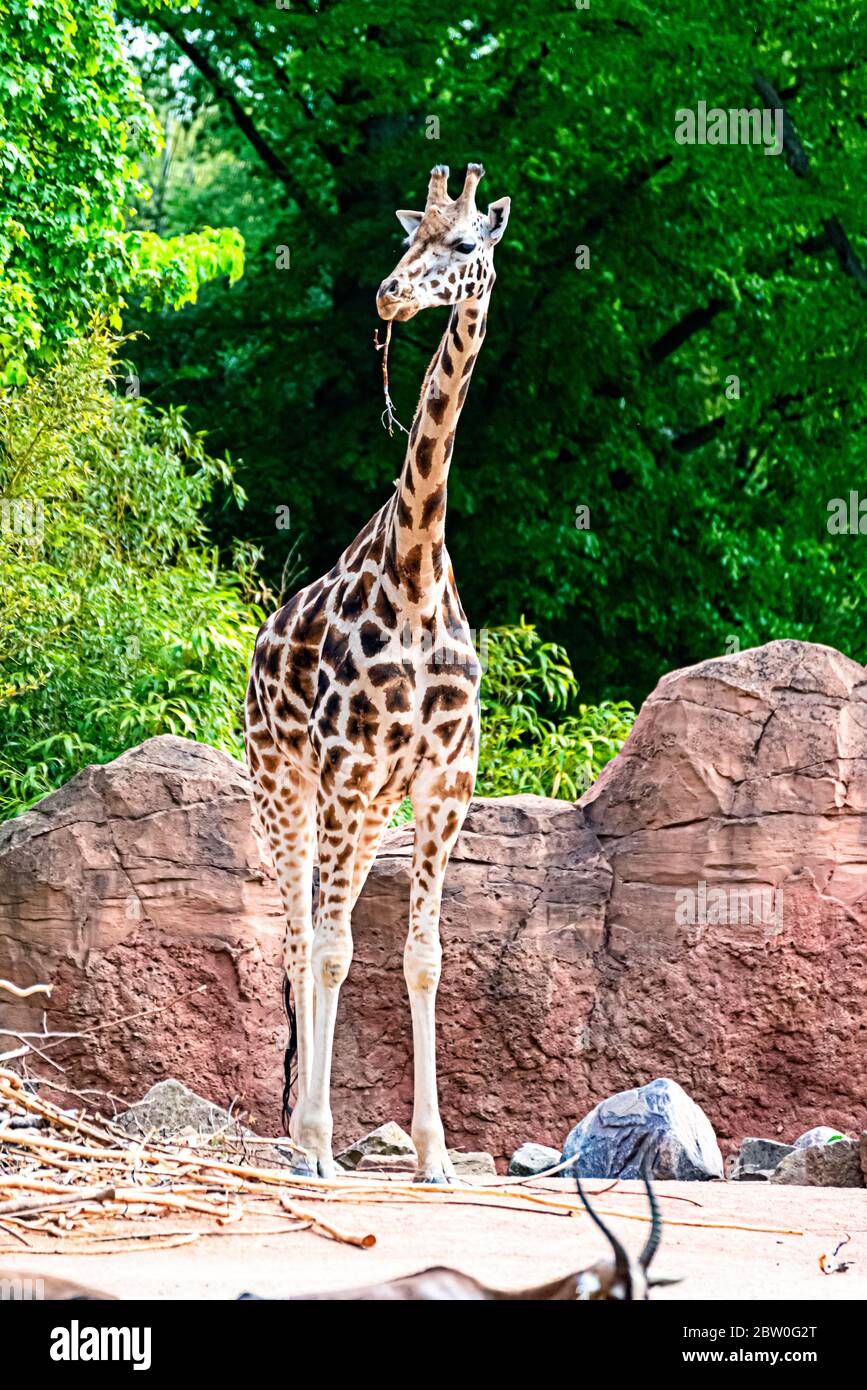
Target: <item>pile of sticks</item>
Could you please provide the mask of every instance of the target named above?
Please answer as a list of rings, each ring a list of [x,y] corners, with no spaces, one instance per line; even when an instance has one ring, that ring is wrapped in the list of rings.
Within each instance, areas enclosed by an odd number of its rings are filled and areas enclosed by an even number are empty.
[[[244,1229],[270,1235],[305,1230],[364,1248],[375,1244],[375,1236],[340,1230],[294,1200],[291,1176],[283,1169],[256,1166],[247,1153],[237,1155],[238,1141],[209,1135],[192,1142],[149,1137],[135,1139],[111,1121],[83,1110],[65,1111],[38,1096],[20,1075],[0,1066],[0,1254],[22,1253],[22,1249],[78,1254],[130,1247],[129,1241],[141,1240],[153,1245],[179,1245],[232,1230],[247,1216],[272,1218],[271,1230],[261,1230],[259,1221]],[[193,1229],[166,1229],[165,1219],[180,1215],[194,1224]]]
[[[295,1148],[288,1139],[261,1140],[224,1134],[172,1139],[152,1134],[136,1139],[111,1120],[86,1108],[64,1110],[41,1097],[27,1077],[2,1065],[13,1060],[26,1074],[30,1058],[36,1056],[62,1076],[64,1071],[48,1051],[74,1035],[47,1033],[44,1022],[39,1034],[0,1030],[18,1045],[0,1056],[0,1255],[22,1254],[22,1248],[39,1253],[97,1253],[134,1249],[138,1240],[149,1248],[189,1244],[206,1237],[233,1234],[274,1235],[305,1231],[366,1250],[377,1243],[371,1231],[351,1232],[325,1218],[326,1209],[345,1204],[358,1209],[381,1203],[469,1205],[563,1217],[584,1215],[583,1205],[561,1188],[540,1187],[538,1179],[552,1177],[569,1164],[561,1164],[532,1179],[493,1178],[483,1186],[432,1186],[352,1174],[327,1181],[296,1176],[284,1168],[257,1163],[257,1146]],[[644,1195],[622,1189],[616,1181],[590,1196],[611,1192],[628,1203],[599,1213],[646,1223],[648,1215],[628,1208],[629,1200]],[[0,991],[21,998],[50,991],[48,984],[23,988],[0,979]],[[663,1194],[661,1200],[698,1208],[702,1202],[683,1195]],[[52,1089],[88,1100],[56,1078],[47,1083]],[[668,1226],[705,1226],[702,1220],[668,1218]],[[770,1234],[803,1234],[768,1228],[728,1226],[724,1229],[762,1230]],[[99,1027],[112,1027],[126,1020],[111,1020]]]
[[[379,1204],[470,1205],[564,1217],[583,1215],[582,1204],[570,1193],[540,1186],[537,1179],[492,1178],[486,1185],[435,1187],[351,1174],[329,1181],[294,1176],[285,1168],[258,1166],[254,1140],[239,1155],[237,1137],[202,1136],[198,1139],[133,1138],[112,1121],[84,1110],[65,1111],[36,1095],[26,1079],[0,1066],[0,1255],[21,1254],[23,1247],[41,1253],[100,1253],[131,1248],[130,1242],[145,1241],[149,1247],[187,1244],[209,1236],[238,1233],[271,1236],[304,1230],[366,1250],[377,1243],[368,1228],[355,1233],[330,1220],[336,1206],[351,1206],[359,1216],[360,1209]],[[644,1223],[650,1218],[628,1202],[601,1214]],[[621,1199],[639,1198],[643,1194],[622,1190],[616,1182],[590,1195],[597,1197],[606,1191]],[[660,1200],[700,1209],[702,1203],[694,1198],[664,1194]],[[684,1215],[686,1219],[668,1218],[666,1225],[692,1227],[714,1224]],[[770,1234],[803,1234],[776,1228],[726,1225],[726,1229],[762,1230]],[[188,1223],[181,1229],[166,1223],[180,1216]]]

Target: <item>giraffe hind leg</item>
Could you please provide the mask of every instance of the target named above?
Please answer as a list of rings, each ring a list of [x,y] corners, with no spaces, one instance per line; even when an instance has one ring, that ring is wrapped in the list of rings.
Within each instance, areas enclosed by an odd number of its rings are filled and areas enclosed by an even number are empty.
[[[318,812],[318,839],[320,874],[320,894],[311,958],[314,999],[313,1065],[308,1087],[293,1116],[293,1138],[307,1151],[320,1177],[332,1178],[335,1172],[332,1151],[333,1122],[330,1101],[330,1087],[334,1032],[340,988],[348,972],[352,956],[351,914],[354,868],[370,802],[358,782],[372,780],[372,765],[365,774],[357,760],[348,775],[337,778],[333,790],[326,794],[320,788]]]
[[[315,788],[276,747],[264,752],[260,751],[253,775],[254,801],[272,858],[286,919],[283,956],[284,970],[284,999],[289,1025],[289,1039],[284,1058],[283,1118],[293,1140],[297,1126],[291,1100],[292,1087],[296,1085],[298,1104],[303,1102],[312,1070],[313,1029],[312,975],[310,959],[313,935],[312,906],[313,871],[315,855]]]
[[[400,803],[396,800],[372,802],[365,813],[360,838],[354,860],[351,893],[351,907],[355,907],[374,861],[386,826]]]

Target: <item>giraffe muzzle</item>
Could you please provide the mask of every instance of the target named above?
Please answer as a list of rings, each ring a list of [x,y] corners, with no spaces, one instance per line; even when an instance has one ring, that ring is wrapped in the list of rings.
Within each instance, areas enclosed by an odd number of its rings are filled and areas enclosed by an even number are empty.
[[[400,282],[394,277],[390,277],[382,282],[377,293],[376,303],[379,316],[386,321],[395,320],[403,322],[414,316],[419,306],[413,302],[411,289],[408,285],[401,287]]]

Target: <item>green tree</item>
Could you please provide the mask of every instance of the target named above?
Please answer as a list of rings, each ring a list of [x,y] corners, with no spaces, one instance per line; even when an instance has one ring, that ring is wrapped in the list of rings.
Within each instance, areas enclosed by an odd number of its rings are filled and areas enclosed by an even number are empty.
[[[232,295],[212,285],[179,322],[151,312],[135,319],[151,336],[138,355],[147,391],[162,403],[188,400],[193,422],[213,428],[215,447],[241,454],[250,504],[243,519],[222,512],[220,535],[244,534],[262,545],[275,584],[288,542],[299,540],[309,574],[321,573],[382,499],[398,466],[402,443],[381,433],[379,359],[372,349],[375,286],[397,258],[400,234],[391,209],[421,200],[430,164],[481,159],[489,170],[482,192],[513,197],[486,343],[462,420],[449,489],[449,546],[472,623],[515,623],[522,612],[565,645],[591,698],[642,698],[665,669],[785,634],[829,642],[863,658],[865,565],[858,535],[829,535],[827,503],[859,486],[867,386],[863,330],[867,217],[864,33],[860,10],[821,0],[805,13],[780,0],[685,0],[673,8],[631,0],[613,7],[480,2],[458,19],[436,0],[299,0],[286,10],[248,0],[152,10],[126,0],[122,11],[155,40],[138,58],[147,92],[179,133],[169,157],[148,165],[157,198],[140,206],[138,227],[180,235],[205,220],[236,223],[248,241],[248,273]],[[678,144],[676,111],[708,106],[785,108],[785,150],[775,158],[756,145]],[[428,314],[396,331],[391,354],[392,395],[407,416],[441,324]],[[292,533],[274,528],[279,505],[292,507]]]
[[[132,200],[146,197],[136,160],[159,152],[161,132],[120,39],[114,6],[106,0],[75,7],[67,0],[0,0],[0,817],[15,813],[67,778],[86,761],[105,761],[148,735],[168,731],[195,736],[240,754],[240,709],[250,648],[261,613],[255,602],[254,551],[241,543],[221,559],[205,527],[203,510],[217,488],[239,507],[244,499],[227,462],[210,456],[177,407],[154,412],[142,398],[133,367],[117,368],[109,324],[117,331],[130,292],[145,310],[194,302],[200,285],[220,275],[236,281],[243,269],[242,241],[236,229],[201,226],[163,240],[154,230],[127,225]]]
[[[125,228],[131,199],[147,195],[136,160],[157,154],[162,134],[119,37],[114,6],[109,0],[90,0],[83,6],[68,0],[0,0],[0,381],[22,383],[34,362],[45,360],[74,333],[83,332],[94,310],[106,314],[117,329],[129,286],[136,285],[139,302],[148,307],[189,302],[203,281],[224,272],[237,279],[242,267],[242,244],[236,231],[208,227],[165,243],[152,233]]]

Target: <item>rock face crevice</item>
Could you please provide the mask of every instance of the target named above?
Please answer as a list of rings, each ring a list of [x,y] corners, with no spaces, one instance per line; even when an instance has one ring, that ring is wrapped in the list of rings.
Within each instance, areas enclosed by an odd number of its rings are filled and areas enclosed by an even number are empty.
[[[822,1119],[848,1130],[867,1123],[867,683],[861,666],[829,648],[786,640],[669,674],[646,701],[626,746],[578,804],[527,796],[474,801],[448,870],[442,908],[444,970],[438,1001],[440,1092],[450,1144],[506,1155],[528,1137],[558,1147],[573,1124],[602,1098],[668,1075],[708,1112],[725,1150],[751,1132],[790,1137]],[[223,1106],[236,1099],[263,1130],[278,1131],[284,1022],[281,1004],[282,913],[268,857],[254,823],[246,775],[231,758],[188,740],[162,736],[81,775],[0,831],[0,975],[21,982],[54,980],[48,1027],[85,1034],[54,1053],[67,1069],[71,1085],[106,1089],[125,1101],[171,1074]],[[409,1127],[412,1087],[411,1031],[402,968],[409,895],[412,829],[389,830],[354,915],[355,955],[338,1020],[333,1094],[337,1143],[390,1119]],[[5,1028],[39,1028],[43,1001],[4,1003]]]

